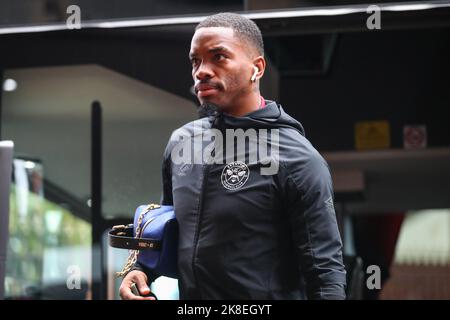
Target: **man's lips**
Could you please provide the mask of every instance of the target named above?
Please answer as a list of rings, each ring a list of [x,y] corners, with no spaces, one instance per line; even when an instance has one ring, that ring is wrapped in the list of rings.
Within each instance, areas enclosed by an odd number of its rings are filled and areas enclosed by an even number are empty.
[[[219,89],[217,85],[205,84],[199,84],[195,86],[195,91],[197,95],[198,96],[200,97],[209,95],[213,94]]]

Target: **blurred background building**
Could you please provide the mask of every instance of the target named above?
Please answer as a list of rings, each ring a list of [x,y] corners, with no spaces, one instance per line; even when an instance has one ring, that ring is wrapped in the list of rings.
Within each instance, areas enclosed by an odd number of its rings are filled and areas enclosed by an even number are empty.
[[[108,247],[105,233],[112,225],[129,223],[137,205],[159,201],[161,156],[169,136],[174,129],[196,118],[196,99],[191,92],[192,80],[188,52],[195,25],[208,15],[224,11],[242,12],[255,21],[263,32],[268,68],[261,84],[263,97],[280,102],[285,110],[304,125],[307,137],[330,163],[335,189],[337,210],[349,274],[349,297],[369,299],[450,299],[450,128],[447,115],[450,105],[450,1],[385,1],[347,0],[343,1],[309,0],[258,1],[150,0],[60,0],[2,0],[0,4],[0,139],[14,141],[14,156],[9,208],[9,240],[6,253],[5,298],[12,299],[116,299],[120,281],[113,278],[124,262],[128,253]],[[162,277],[153,285],[160,298],[177,299],[176,280]],[[382,278],[382,289],[369,290],[366,286],[369,265],[380,266]],[[67,9],[74,4],[80,9],[81,29],[69,30],[66,22],[75,12]],[[380,10],[380,28],[370,29],[367,20],[375,13],[368,8],[375,3]],[[70,291],[66,282],[73,275],[80,275],[80,289]]]

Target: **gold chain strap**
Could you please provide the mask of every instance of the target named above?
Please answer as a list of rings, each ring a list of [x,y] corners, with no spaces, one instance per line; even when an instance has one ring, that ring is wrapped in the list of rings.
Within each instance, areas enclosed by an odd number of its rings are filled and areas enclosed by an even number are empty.
[[[130,252],[126,263],[121,272],[116,272],[116,277],[123,277],[131,271],[137,260],[139,254],[139,250],[130,250]],[[146,213],[147,213],[151,210],[155,209],[160,208],[160,205],[156,204],[149,204],[140,214],[138,220],[135,234],[135,238],[140,238],[141,236],[141,227],[143,219]]]

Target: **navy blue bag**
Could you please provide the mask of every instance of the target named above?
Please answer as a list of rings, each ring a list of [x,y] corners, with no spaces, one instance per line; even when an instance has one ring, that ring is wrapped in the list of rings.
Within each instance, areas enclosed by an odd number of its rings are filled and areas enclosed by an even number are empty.
[[[138,262],[159,275],[174,278],[178,277],[177,259],[178,243],[178,225],[176,220],[173,206],[165,205],[150,204],[139,206],[136,210],[133,224],[127,225],[114,226],[109,232],[109,242],[111,247],[122,248],[132,250],[122,271],[117,273],[118,276],[124,276],[132,269],[136,262]]]

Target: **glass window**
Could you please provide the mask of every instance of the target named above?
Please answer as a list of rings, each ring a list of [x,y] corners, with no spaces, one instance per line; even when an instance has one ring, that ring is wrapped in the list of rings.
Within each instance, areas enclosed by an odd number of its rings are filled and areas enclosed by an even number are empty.
[[[50,298],[59,299],[66,297],[77,298],[82,299],[86,298],[90,273],[90,260],[91,230],[90,223],[78,217],[69,208],[48,200],[44,196],[43,165],[35,161],[20,159],[14,159],[13,183],[10,198],[10,217],[9,232],[10,236],[6,262],[5,293],[5,298],[46,299]],[[66,284],[68,279],[67,275],[74,270],[84,270],[84,273],[79,272],[79,283],[82,290],[68,291]]]

